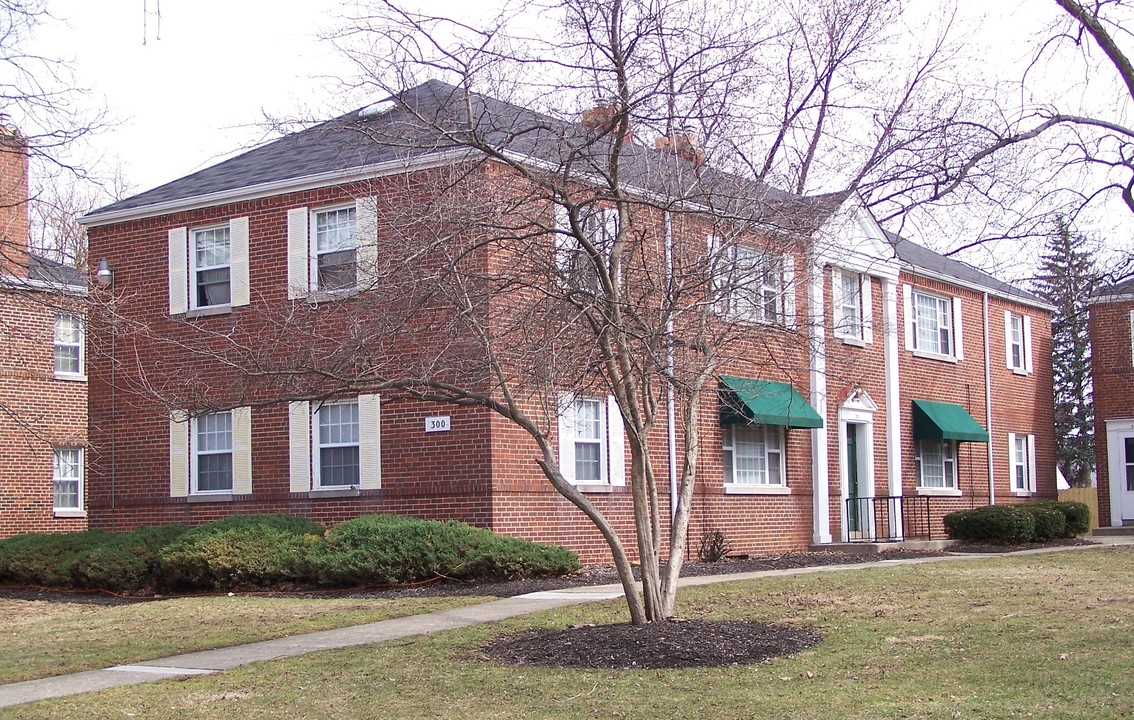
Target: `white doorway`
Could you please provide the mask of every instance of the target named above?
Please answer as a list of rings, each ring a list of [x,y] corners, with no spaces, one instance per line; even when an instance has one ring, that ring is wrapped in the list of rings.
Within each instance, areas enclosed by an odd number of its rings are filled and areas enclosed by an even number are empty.
[[[1110,526],[1120,526],[1126,524],[1134,524],[1134,419],[1106,421],[1109,477]]]

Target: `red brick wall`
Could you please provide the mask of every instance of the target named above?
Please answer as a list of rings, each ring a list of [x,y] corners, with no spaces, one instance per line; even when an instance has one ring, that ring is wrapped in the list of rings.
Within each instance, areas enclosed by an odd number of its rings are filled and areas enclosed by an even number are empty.
[[[28,209],[28,159],[26,141],[16,132],[9,128],[0,126],[0,276],[26,277],[29,232]]]
[[[29,532],[59,532],[85,529],[86,521],[82,518],[53,517],[53,446],[84,446],[86,441],[86,383],[56,379],[54,375],[53,336],[55,308],[61,301],[48,293],[0,291],[0,537]]]
[[[1134,361],[1131,356],[1130,312],[1134,307],[1134,300],[1091,304],[1089,311],[1089,328],[1092,357],[1091,363],[1095,417],[1095,440],[1099,522],[1104,526],[1111,524],[1110,483],[1106,420],[1134,418]]]

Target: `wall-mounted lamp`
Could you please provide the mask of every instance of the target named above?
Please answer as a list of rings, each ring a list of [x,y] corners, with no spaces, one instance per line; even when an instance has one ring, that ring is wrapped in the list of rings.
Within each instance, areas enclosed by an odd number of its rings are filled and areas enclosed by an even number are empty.
[[[114,276],[114,270],[107,258],[101,258],[98,264],[95,276],[96,282],[102,287],[108,287],[112,284]]]

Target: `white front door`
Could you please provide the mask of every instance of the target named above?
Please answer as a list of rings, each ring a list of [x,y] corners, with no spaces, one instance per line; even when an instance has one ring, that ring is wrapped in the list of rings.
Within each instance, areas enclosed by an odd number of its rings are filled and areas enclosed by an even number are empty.
[[[1110,480],[1108,488],[1099,488],[1100,493],[1109,490],[1111,509],[1110,525],[1115,526],[1134,522],[1134,420],[1108,420],[1107,425],[1107,442]],[[1104,523],[1106,518],[1100,518]]]

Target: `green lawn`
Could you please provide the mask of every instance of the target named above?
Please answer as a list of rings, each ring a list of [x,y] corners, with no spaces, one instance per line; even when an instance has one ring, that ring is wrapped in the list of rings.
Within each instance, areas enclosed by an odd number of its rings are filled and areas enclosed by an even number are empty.
[[[109,607],[76,603],[0,599],[0,682],[5,683],[129,663],[171,655],[389,619],[483,601],[488,598],[340,599],[306,599],[235,595],[231,596],[184,598]]]
[[[249,666],[225,674],[125,688],[13,708],[0,718],[399,718],[829,718],[838,720],[904,718],[990,719],[994,718],[1134,718],[1134,549],[1123,548],[814,574],[683,589],[680,609],[682,616],[782,621],[818,629],[827,639],[812,651],[758,665],[679,671],[579,671],[503,667],[487,662],[478,648],[498,633],[526,628],[621,620],[625,614],[619,602],[564,609],[495,625]]]

